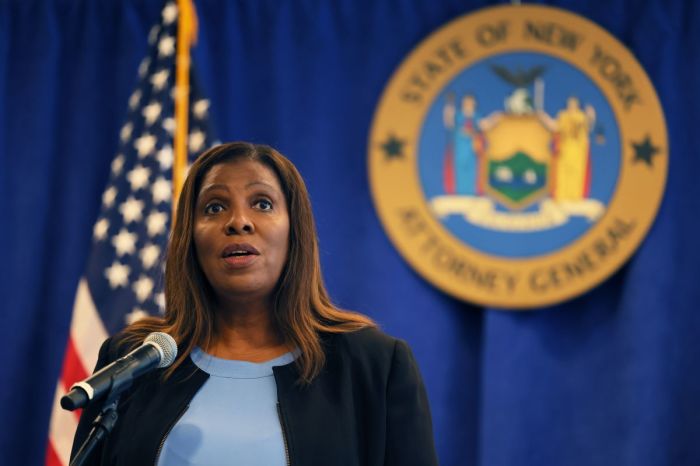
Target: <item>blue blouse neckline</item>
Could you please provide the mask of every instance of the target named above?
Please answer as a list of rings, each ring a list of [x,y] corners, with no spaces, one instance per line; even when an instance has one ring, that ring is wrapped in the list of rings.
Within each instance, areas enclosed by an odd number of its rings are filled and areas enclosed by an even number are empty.
[[[258,363],[247,361],[223,359],[211,355],[205,352],[200,347],[195,347],[190,354],[191,359],[197,367],[211,376],[238,379],[253,379],[273,376],[273,367],[286,365],[294,361],[297,356],[297,351],[292,352],[288,352],[278,357],[264,362]]]

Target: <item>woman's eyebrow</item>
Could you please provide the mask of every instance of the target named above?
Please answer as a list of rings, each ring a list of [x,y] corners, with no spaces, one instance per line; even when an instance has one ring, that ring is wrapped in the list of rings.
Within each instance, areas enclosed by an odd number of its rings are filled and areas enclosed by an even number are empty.
[[[252,187],[256,185],[261,185],[274,190],[275,190],[279,189],[270,184],[266,182],[262,181],[253,181],[247,184],[246,183],[246,188]]]
[[[216,190],[219,189],[223,190],[228,191],[228,187],[224,184],[209,184],[211,185],[206,185],[202,187],[199,194],[200,196],[208,191]]]

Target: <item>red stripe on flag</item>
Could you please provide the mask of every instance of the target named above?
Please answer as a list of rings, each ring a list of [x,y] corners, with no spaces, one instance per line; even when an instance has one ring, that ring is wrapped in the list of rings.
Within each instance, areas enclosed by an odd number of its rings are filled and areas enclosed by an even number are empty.
[[[46,450],[46,455],[45,466],[65,466],[61,461],[52,445],[51,441],[49,441]]]
[[[89,374],[84,367],[74,346],[72,338],[69,338],[65,354],[61,379],[64,391],[68,392],[70,388],[73,384],[86,378]]]

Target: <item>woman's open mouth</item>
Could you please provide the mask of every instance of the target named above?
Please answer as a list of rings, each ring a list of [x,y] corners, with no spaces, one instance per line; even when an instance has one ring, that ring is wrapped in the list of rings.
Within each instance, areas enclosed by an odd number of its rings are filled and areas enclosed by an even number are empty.
[[[258,250],[248,243],[236,243],[226,246],[222,252],[221,256],[228,265],[235,267],[245,267],[255,261],[260,254]]]

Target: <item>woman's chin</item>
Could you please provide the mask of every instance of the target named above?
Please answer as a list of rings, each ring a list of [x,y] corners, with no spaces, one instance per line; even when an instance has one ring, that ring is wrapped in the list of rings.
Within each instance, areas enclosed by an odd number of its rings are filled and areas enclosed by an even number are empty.
[[[270,297],[275,286],[269,286],[266,284],[262,284],[254,280],[233,280],[219,287],[215,287],[215,292],[220,302],[226,303],[227,302],[233,303],[240,302],[265,301]]]

